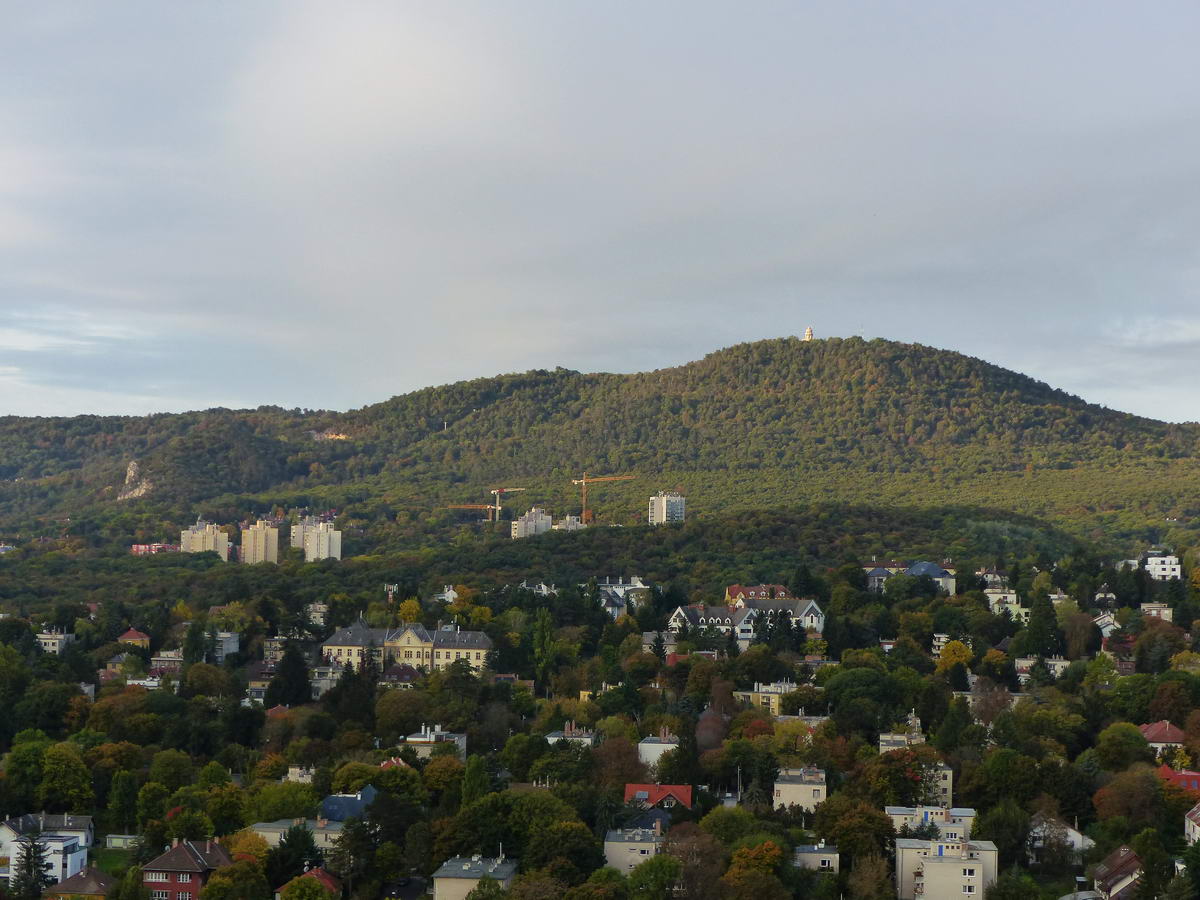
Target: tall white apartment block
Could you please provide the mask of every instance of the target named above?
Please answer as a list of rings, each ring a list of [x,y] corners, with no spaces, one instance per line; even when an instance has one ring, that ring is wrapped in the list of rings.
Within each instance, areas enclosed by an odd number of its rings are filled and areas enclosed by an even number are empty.
[[[548,532],[552,527],[552,518],[542,507],[534,507],[511,523],[511,539],[518,539]]]
[[[682,522],[685,518],[685,497],[675,492],[660,492],[649,499],[648,519],[649,525],[660,525],[675,522]]]
[[[310,530],[315,530],[321,521],[315,516],[307,516],[302,518],[290,528],[290,547],[302,549],[305,547],[305,539]]]
[[[258,520],[255,524],[242,533],[241,556],[241,561],[248,564],[267,563],[277,563],[279,542],[278,535],[278,528],[263,520]]]
[[[331,558],[341,560],[341,545],[342,533],[334,528],[333,522],[321,522],[313,527],[305,530],[303,537],[303,548],[307,562]]]
[[[229,556],[230,544],[228,536],[214,524],[198,520],[195,524],[181,532],[180,548],[181,552],[188,553],[212,551],[217,553],[223,561],[228,561]]]

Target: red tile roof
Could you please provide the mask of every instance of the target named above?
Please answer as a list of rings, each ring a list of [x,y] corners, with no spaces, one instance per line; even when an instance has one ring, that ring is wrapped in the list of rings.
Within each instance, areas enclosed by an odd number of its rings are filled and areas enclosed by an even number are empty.
[[[632,784],[626,784],[624,799],[626,803],[633,801],[643,802],[651,807],[660,805],[662,801],[670,797],[683,806],[691,808],[693,800],[693,789],[691,785]]]
[[[1176,770],[1166,765],[1161,765],[1156,771],[1160,778],[1185,790],[1200,794],[1200,772],[1189,770]]]
[[[1186,736],[1183,731],[1166,720],[1139,726],[1141,733],[1149,743],[1172,743],[1182,745]]]
[[[149,641],[150,636],[131,627],[128,631],[118,637],[118,642]]]

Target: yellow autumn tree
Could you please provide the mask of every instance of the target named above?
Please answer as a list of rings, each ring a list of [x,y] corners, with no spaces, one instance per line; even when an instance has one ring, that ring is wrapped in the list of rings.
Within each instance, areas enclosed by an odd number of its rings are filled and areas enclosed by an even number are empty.
[[[936,667],[937,673],[945,672],[950,670],[958,663],[968,666],[973,656],[972,652],[962,641],[952,640],[947,643],[941,651]]]
[[[422,611],[420,603],[417,599],[410,597],[401,603],[399,609],[399,616],[402,623],[411,623],[420,621]]]

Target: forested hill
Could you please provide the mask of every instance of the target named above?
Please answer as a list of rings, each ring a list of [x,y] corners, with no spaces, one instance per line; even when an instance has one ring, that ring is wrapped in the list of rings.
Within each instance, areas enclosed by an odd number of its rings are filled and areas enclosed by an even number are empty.
[[[602,519],[627,524],[641,519],[650,492],[677,488],[687,492],[692,514],[816,501],[922,505],[971,504],[1045,516],[1086,532],[1102,529],[1139,540],[1153,540],[1172,528],[1189,528],[1200,512],[1200,425],[1171,425],[1105,409],[1013,372],[957,353],[890,341],[781,339],[738,345],[680,367],[630,375],[584,374],[560,369],[481,379],[422,390],[347,413],[289,411],[276,408],[150,416],[0,420],[0,530],[45,528],[69,514],[75,527],[130,533],[185,521],[200,513],[229,520],[274,506],[335,507],[370,540],[387,543],[454,515],[436,508],[448,502],[487,502],[487,489],[504,483],[528,488],[519,503],[542,502],[557,515],[577,511],[578,497],[569,480],[582,472],[634,474],[636,479],[597,489],[593,504]]]

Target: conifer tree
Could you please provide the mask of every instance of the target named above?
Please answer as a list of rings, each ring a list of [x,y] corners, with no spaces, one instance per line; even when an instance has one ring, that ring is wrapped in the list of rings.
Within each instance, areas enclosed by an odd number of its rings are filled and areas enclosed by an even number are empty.
[[[53,884],[53,878],[48,874],[52,864],[49,860],[49,848],[41,839],[41,832],[36,827],[16,842],[17,849],[10,872],[9,884],[7,894],[13,900],[39,900],[45,888]]]
[[[268,708],[280,705],[291,707],[305,704],[311,700],[311,691],[307,669],[303,656],[294,643],[288,643],[275,674],[269,684],[265,698],[265,704]]]

